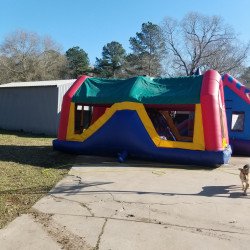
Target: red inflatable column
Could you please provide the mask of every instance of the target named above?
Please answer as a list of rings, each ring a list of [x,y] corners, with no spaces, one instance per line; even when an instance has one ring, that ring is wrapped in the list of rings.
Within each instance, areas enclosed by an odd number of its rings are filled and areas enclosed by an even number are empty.
[[[220,92],[221,77],[218,72],[213,70],[209,70],[204,74],[203,79],[201,93],[201,98],[202,116],[204,132],[205,146],[206,150],[213,151],[223,150],[222,141],[222,136],[220,116],[219,98]]]
[[[226,143],[229,144],[228,128],[227,123],[226,113],[225,104],[224,88],[224,84],[222,80],[222,84],[220,81],[220,90],[222,110],[222,114],[223,124],[222,123],[224,130],[224,136],[226,140]]]
[[[61,113],[59,126],[58,137],[59,140],[66,140],[67,131],[69,115],[70,107],[71,102],[72,98],[78,89],[82,84],[82,83],[89,77],[84,75],[80,77],[79,77],[70,88],[66,93],[63,98]]]

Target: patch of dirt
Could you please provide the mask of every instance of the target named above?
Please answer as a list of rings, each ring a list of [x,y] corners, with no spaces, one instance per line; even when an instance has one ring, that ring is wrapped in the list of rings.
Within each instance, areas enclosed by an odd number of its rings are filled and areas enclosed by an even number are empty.
[[[43,227],[47,233],[63,248],[61,249],[70,250],[78,250],[80,249],[93,250],[94,248],[87,244],[83,237],[78,236],[66,229],[66,227],[61,225],[57,223],[53,220],[53,216],[54,215],[50,214],[43,213],[33,208],[30,211],[30,213],[33,217],[35,221],[36,222],[43,226]]]

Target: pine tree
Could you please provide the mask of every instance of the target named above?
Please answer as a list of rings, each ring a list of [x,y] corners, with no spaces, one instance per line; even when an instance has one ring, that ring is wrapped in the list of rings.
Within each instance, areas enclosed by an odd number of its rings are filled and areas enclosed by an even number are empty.
[[[83,74],[85,74],[89,72],[89,59],[87,54],[84,50],[77,46],[71,48],[66,51],[67,64],[66,75],[71,78],[76,78]]]
[[[135,37],[131,37],[129,41],[131,46],[132,52],[127,58],[128,63],[129,67],[126,69],[130,74],[139,75],[160,76],[162,72],[161,62],[163,58],[165,50],[164,41],[162,35],[161,30],[159,26],[150,22],[146,23],[142,23],[141,32],[137,32]]]
[[[96,72],[99,76],[104,77],[119,77],[123,75],[123,66],[125,61],[126,53],[125,49],[122,46],[119,42],[113,41],[111,43],[107,43],[103,48],[102,54],[102,58],[96,58]]]

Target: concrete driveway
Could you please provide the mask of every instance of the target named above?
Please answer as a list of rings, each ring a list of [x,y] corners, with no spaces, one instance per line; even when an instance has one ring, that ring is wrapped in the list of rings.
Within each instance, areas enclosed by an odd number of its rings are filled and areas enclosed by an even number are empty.
[[[238,167],[250,162],[250,158],[233,157],[229,165],[214,169],[194,167],[186,167],[161,163],[139,162],[133,162],[129,161],[125,164],[120,164],[104,158],[94,158],[81,156],[78,160],[79,162],[69,173],[50,193],[35,204],[28,214],[21,215],[0,231],[0,249],[100,249],[104,250],[157,249],[250,249],[250,189],[249,196],[243,196],[240,184]]]

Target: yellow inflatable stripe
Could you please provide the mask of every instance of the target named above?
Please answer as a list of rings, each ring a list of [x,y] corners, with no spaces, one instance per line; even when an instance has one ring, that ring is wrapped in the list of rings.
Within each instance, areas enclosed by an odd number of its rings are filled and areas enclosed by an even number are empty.
[[[106,123],[113,115],[116,111],[123,110],[133,110],[137,112],[144,126],[152,140],[157,147],[172,148],[176,148],[196,150],[205,150],[204,138],[203,131],[201,111],[201,107],[200,104],[196,104],[195,112],[195,116],[194,133],[193,142],[182,142],[166,140],[161,139],[157,133],[149,117],[148,116],[143,104],[130,102],[123,102],[121,103],[117,103],[113,105],[96,121],[86,130],[84,130],[82,134],[74,134],[74,126],[75,104],[71,102],[69,119],[68,124],[67,135],[66,139],[70,141],[84,141],[92,135]]]

